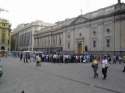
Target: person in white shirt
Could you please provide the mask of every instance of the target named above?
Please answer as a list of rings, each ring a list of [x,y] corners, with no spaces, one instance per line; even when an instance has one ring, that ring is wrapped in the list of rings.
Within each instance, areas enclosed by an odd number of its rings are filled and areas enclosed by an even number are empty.
[[[102,69],[103,79],[104,81],[107,77],[107,73],[108,65],[108,61],[105,55],[102,61]]]
[[[41,64],[41,59],[39,55],[37,53],[36,58],[36,66],[41,66],[41,65],[40,62]]]

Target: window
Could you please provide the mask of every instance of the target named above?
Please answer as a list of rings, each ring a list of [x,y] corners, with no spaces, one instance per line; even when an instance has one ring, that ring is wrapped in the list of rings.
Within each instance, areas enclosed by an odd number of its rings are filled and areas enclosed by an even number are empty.
[[[48,37],[48,46],[50,46],[50,39]]]
[[[68,42],[68,48],[70,48],[70,42]]]
[[[57,34],[55,37],[55,44],[57,44]]]
[[[2,34],[2,43],[5,43],[5,31],[3,31]]]
[[[96,35],[96,31],[93,31],[93,35],[95,36]]]
[[[110,47],[110,39],[106,39],[106,46],[109,47]]]
[[[5,22],[4,24],[3,22],[2,26],[6,26]]]
[[[46,39],[45,37],[44,43],[45,47],[47,46],[46,43],[47,45]]]
[[[55,39],[53,35],[52,39],[53,37],[53,45],[55,45]]]
[[[93,40],[93,46],[95,49],[96,45],[96,40]]]
[[[82,33],[80,33],[79,36],[82,36]]]
[[[62,41],[61,43],[61,38],[59,38],[59,45],[61,45]]]
[[[69,33],[68,38],[70,38],[70,34]]]
[[[88,46],[86,44],[85,49],[85,51],[88,51]]]
[[[107,29],[106,30],[108,34],[110,33],[110,29],[109,28]]]
[[[9,39],[8,41],[8,46],[9,44]]]
[[[37,43],[39,47],[39,37],[38,39],[38,42]]]

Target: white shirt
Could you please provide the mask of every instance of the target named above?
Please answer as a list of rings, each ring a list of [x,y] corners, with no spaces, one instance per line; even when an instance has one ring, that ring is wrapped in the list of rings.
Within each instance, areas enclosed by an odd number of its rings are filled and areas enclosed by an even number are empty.
[[[108,60],[107,59],[103,59],[102,62],[102,68],[105,68],[108,63]]]
[[[41,61],[40,57],[37,55],[36,58],[37,61]]]

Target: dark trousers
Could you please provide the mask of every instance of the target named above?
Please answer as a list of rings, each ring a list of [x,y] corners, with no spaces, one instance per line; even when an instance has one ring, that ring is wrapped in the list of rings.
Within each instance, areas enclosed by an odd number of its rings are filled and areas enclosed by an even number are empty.
[[[124,73],[125,71],[125,65],[123,71]]]
[[[98,71],[98,66],[93,66],[94,78],[97,78],[98,76],[97,69]]]
[[[107,77],[107,71],[108,67],[104,67],[106,68],[102,68],[103,79],[106,79]]]

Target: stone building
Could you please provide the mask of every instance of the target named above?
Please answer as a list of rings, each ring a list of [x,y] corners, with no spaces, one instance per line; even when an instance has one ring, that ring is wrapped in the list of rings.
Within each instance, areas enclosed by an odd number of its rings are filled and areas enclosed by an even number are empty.
[[[83,15],[80,15],[77,17],[69,19],[55,23],[55,25],[40,29],[42,30],[40,31],[35,33],[34,35],[35,43],[34,50],[38,50],[46,52],[57,52],[76,53],[80,54],[84,52],[85,52],[85,50],[92,52],[114,52],[125,51],[125,28],[125,4],[119,1],[117,4],[112,5],[108,7],[102,8],[96,11],[91,12]]]
[[[32,51],[34,46],[34,36],[33,36],[35,31],[39,31],[42,27],[43,28],[47,26],[50,26],[51,24],[43,22],[38,20],[39,21],[30,22],[32,23],[22,24],[18,25],[13,31],[13,32],[11,36],[11,37],[13,41],[12,42],[12,49],[10,50],[23,51],[25,50],[26,51]]]
[[[63,51],[63,47],[64,43],[63,40],[64,42],[63,38],[64,39],[63,33],[64,35],[64,31],[65,27],[64,29],[61,27],[65,26],[70,23],[68,19],[67,21],[58,22],[55,24],[51,26],[44,28],[41,29],[41,31],[37,32],[34,34],[35,44],[34,50],[37,50],[47,52],[55,52],[59,51],[57,52]],[[71,22],[73,20],[72,18]]]
[[[11,27],[10,22],[9,24],[8,20],[4,19],[0,19],[0,49],[10,50],[10,39]]]

